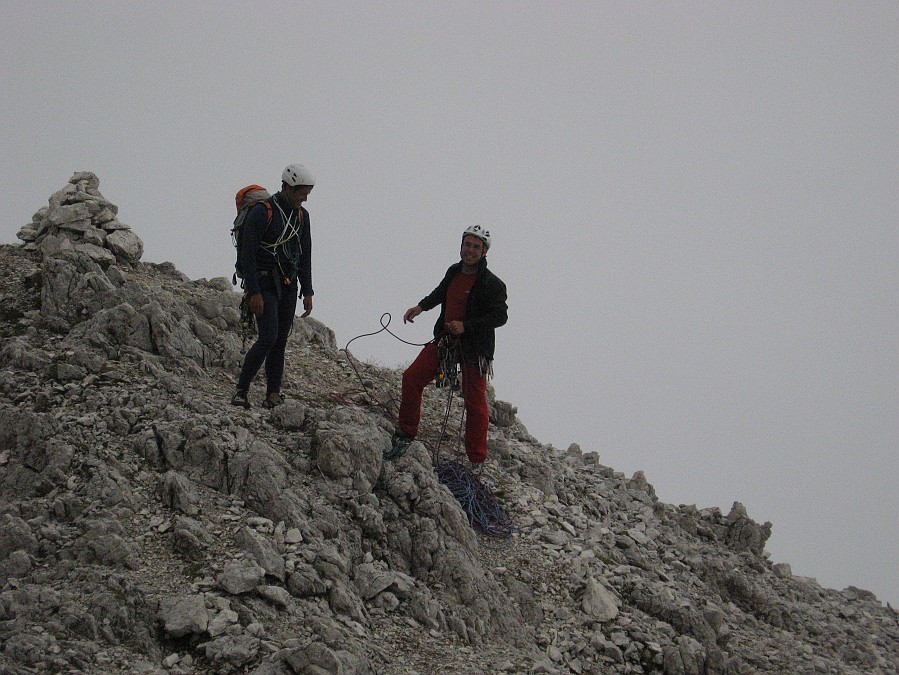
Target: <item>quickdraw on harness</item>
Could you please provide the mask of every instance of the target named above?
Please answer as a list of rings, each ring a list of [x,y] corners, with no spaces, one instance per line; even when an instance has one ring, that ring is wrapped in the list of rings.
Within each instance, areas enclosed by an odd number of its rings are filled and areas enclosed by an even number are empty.
[[[245,292],[241,300],[240,307],[240,324],[242,340],[242,353],[246,353],[246,346],[247,340],[256,334],[256,325],[255,316],[249,307],[249,298]]]
[[[462,342],[460,338],[456,336],[446,334],[437,340],[437,348],[439,369],[435,381],[435,386],[439,389],[447,388],[447,402],[437,444],[434,450],[434,465],[440,464],[439,450],[445,438],[454,396],[461,391],[460,371],[463,357]],[[490,380],[493,376],[492,361],[485,357],[479,357],[478,364],[480,375]],[[455,440],[455,445],[457,449],[461,446],[466,413],[464,406],[461,415],[459,428]]]
[[[439,369],[435,381],[435,386],[439,389],[445,388],[447,392],[447,400],[437,444],[433,450],[433,462],[436,466],[440,463],[439,454],[441,446],[445,438],[452,408],[452,402],[455,394],[461,391],[461,386],[459,375],[462,356],[461,341],[457,337],[445,334],[437,340],[437,349]],[[456,449],[461,445],[465,416],[465,411],[463,407],[458,431],[456,435],[455,443]]]
[[[461,343],[456,337],[445,335],[437,341],[437,347],[439,370],[434,383],[437,388],[449,387],[456,392],[460,391],[459,366],[461,358]]]

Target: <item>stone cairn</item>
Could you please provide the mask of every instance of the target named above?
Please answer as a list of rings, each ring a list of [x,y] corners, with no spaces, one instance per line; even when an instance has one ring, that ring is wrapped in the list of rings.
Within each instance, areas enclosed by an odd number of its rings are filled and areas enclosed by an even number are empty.
[[[132,230],[130,226],[117,219],[118,207],[104,198],[99,189],[99,179],[93,172],[76,172],[65,186],[49,198],[49,205],[38,210],[32,218],[32,222],[22,227],[16,236],[23,241],[25,250],[40,250],[45,257],[67,250],[77,250],[85,252],[95,262],[104,267],[116,262],[132,266],[139,262],[143,253],[143,242]]]

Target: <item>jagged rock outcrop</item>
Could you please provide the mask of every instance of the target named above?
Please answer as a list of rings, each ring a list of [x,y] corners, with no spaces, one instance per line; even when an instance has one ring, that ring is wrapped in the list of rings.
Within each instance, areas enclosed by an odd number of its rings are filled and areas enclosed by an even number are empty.
[[[359,363],[367,395],[326,327],[312,319],[299,320],[289,343],[286,404],[274,410],[232,408],[227,402],[240,361],[238,296],[224,279],[191,281],[169,264],[147,264],[115,218],[117,209],[99,196],[97,176],[80,172],[20,234],[26,245],[0,249],[0,671],[114,673],[648,673],[893,673],[899,668],[897,613],[861,589],[829,590],[768,560],[763,548],[773,526],[756,523],[738,502],[728,512],[662,503],[641,471],[628,479],[574,444],[564,452],[538,443],[516,416],[516,408],[491,396],[490,458],[483,476],[518,524],[512,539],[499,542],[477,533],[431,466],[445,400],[435,389],[426,394],[422,435],[397,462],[383,462],[393,425],[380,404],[399,392],[400,372]]]

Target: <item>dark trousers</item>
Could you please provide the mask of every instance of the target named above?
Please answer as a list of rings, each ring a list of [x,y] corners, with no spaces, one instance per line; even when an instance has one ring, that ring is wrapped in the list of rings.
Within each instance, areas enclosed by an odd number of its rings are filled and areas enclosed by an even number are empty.
[[[280,287],[280,298],[274,286],[275,281],[269,277],[261,281],[261,291],[264,303],[264,313],[256,318],[258,338],[246,354],[237,385],[238,389],[248,390],[252,381],[264,363],[267,394],[280,392],[283,376],[285,360],[285,349],[295,316],[298,294],[296,283]]]
[[[470,462],[483,463],[487,457],[487,436],[489,416],[486,398],[486,376],[481,375],[478,364],[463,363],[461,368],[462,382],[462,391],[466,413],[464,443],[467,456]],[[438,348],[433,342],[426,345],[415,360],[405,371],[402,378],[402,396],[399,414],[399,429],[408,436],[413,438],[417,435],[420,421],[423,390],[437,375],[439,369]]]

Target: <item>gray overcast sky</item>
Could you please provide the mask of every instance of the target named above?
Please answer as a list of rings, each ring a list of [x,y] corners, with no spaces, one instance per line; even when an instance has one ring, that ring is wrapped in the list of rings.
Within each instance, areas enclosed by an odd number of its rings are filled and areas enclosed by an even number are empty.
[[[2,180],[8,195],[1,240],[7,242],[77,169],[98,173],[102,191],[145,242],[145,261],[171,261],[192,278],[230,275],[234,259],[229,236],[235,190],[254,181],[276,190],[284,164],[302,160],[319,178],[308,204],[313,221],[316,316],[336,331],[339,343],[377,328],[382,311],[394,314],[393,328],[409,341],[427,340],[433,315],[402,327],[401,313],[434,287],[457,254],[461,230],[477,222],[493,230],[491,266],[510,287],[510,322],[499,332],[495,386],[537,438],[564,450],[573,441],[627,475],[641,468],[664,501],[728,508],[739,499],[757,521],[772,520],[771,558],[832,587],[861,586],[895,605],[899,600],[896,449],[899,442],[899,128],[899,5],[895,2],[377,2],[4,2],[6,34],[0,43]],[[406,365],[417,351],[383,335],[354,343],[354,354],[392,366]]]

